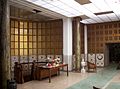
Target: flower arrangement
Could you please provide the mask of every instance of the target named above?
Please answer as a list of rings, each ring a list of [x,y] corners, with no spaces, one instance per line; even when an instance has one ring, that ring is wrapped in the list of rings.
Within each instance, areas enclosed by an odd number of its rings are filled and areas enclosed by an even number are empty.
[[[61,63],[60,58],[55,58],[57,59],[53,59],[52,62],[53,66],[56,66],[60,64]]]
[[[50,67],[53,66],[58,66],[61,62],[60,58],[59,57],[54,59],[52,59],[48,57],[46,60],[47,64],[45,65]]]

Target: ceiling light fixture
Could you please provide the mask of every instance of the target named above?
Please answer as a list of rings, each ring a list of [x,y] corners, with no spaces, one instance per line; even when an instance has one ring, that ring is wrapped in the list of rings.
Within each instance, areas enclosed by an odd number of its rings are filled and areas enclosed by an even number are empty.
[[[36,13],[42,12],[42,11],[35,9],[34,8],[32,12],[38,14]]]

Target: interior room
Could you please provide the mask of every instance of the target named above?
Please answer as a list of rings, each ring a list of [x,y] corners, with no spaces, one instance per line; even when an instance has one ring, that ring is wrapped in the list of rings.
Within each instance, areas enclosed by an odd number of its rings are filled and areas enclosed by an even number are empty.
[[[120,77],[119,73],[120,65],[120,0],[1,0],[0,3],[0,48],[1,57],[0,64],[0,89],[119,89],[120,85]]]

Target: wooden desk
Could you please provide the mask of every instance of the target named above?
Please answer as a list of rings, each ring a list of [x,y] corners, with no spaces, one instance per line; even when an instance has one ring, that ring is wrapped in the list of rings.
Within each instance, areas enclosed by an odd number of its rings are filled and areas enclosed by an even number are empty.
[[[59,64],[58,66],[54,66],[48,67],[45,66],[37,68],[39,69],[39,77],[40,75],[41,68],[45,69],[49,71],[49,77],[48,75],[49,79],[49,83],[51,83],[51,72],[52,70],[56,70],[57,68],[59,76],[60,74],[60,68],[67,67],[67,77],[69,75],[68,72],[68,64]]]

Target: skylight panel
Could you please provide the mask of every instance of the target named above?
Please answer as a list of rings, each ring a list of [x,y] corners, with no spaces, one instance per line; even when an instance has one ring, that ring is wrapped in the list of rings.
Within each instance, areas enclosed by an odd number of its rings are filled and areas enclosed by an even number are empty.
[[[26,0],[33,3],[37,5],[41,5],[39,6],[46,4],[48,4],[42,0],[38,0],[34,1],[30,0]]]
[[[113,11],[119,18],[120,20],[120,1],[118,0],[105,0],[105,1]]]
[[[111,21],[106,15],[107,14],[102,15],[96,15],[104,21],[107,22],[107,21]]]
[[[103,20],[101,18],[97,17],[93,18],[91,18],[97,22],[103,22]]]
[[[90,19],[86,19],[88,22],[93,23],[98,23],[94,20]]]
[[[117,21],[118,19],[118,17],[113,13],[109,14],[106,15],[113,21]]]
[[[90,0],[93,4],[101,10],[101,12],[110,11],[111,11],[111,10],[105,2],[104,0]]]
[[[88,4],[82,5],[84,7],[89,10],[93,13],[95,13],[100,12],[100,8],[99,10],[93,3]]]
[[[48,8],[53,11],[58,11],[62,9],[55,7],[50,7],[52,8]]]
[[[53,8],[55,6],[48,4],[43,4],[45,5],[40,5],[42,6],[49,9],[49,8]]]

